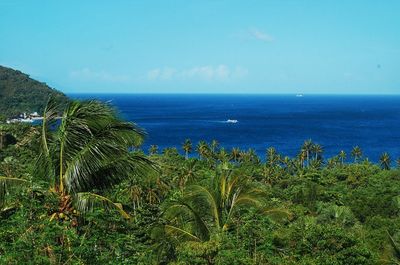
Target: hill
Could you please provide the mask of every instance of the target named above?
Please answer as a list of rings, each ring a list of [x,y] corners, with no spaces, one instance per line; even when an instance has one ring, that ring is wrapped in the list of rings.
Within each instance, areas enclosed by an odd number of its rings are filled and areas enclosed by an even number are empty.
[[[64,94],[50,87],[46,84],[33,79],[28,75],[16,70],[2,66],[0,66],[0,114],[7,117],[19,114],[25,112],[30,113],[36,111],[40,113],[43,109],[49,96],[53,96],[61,103],[65,103],[69,100]]]

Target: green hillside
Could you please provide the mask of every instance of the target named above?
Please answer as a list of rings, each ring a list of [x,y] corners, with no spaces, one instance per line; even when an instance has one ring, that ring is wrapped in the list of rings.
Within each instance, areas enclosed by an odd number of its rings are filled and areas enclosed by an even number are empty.
[[[6,67],[0,66],[0,114],[7,117],[19,114],[20,113],[26,112],[30,113],[35,111],[42,112],[43,108],[46,103],[49,96],[51,95],[55,97],[60,103],[67,102],[67,98],[63,93],[51,88],[46,84],[33,79],[28,75],[16,70]]]

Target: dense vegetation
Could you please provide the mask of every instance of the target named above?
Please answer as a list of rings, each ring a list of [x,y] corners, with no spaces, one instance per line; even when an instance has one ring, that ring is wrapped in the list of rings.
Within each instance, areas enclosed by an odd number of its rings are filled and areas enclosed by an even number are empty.
[[[0,120],[11,116],[23,113],[42,112],[49,96],[51,96],[60,103],[67,103],[67,97],[62,93],[51,88],[45,84],[30,78],[29,76],[19,71],[6,67],[0,66],[0,113],[1,115]]]
[[[356,147],[348,154],[342,150],[334,158],[324,159],[322,146],[307,140],[294,158],[284,157],[273,148],[268,148],[263,163],[253,150],[226,150],[215,141],[211,143],[201,142],[194,146],[189,139],[182,144],[182,153],[173,147],[160,151],[153,145],[146,156],[139,148],[146,134],[133,124],[118,120],[110,107],[95,101],[69,103],[57,128],[53,127],[55,106],[51,101],[47,108],[43,125],[38,127],[23,124],[1,125],[1,133],[16,141],[6,142],[0,152],[0,263],[7,264],[295,264],[400,264],[400,170],[396,169],[388,154],[383,154],[379,164],[373,164],[364,157],[360,147]]]

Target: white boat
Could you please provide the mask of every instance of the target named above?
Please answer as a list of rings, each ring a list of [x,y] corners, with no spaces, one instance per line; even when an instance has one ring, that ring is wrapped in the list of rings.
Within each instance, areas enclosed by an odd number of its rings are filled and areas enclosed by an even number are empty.
[[[303,97],[303,94],[296,94],[296,97]]]
[[[228,123],[238,123],[238,120],[233,119],[229,119],[225,122]]]

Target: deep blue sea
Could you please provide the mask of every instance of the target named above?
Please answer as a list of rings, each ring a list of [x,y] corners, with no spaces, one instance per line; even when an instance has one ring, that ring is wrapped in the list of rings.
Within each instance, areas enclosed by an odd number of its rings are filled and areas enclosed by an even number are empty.
[[[388,152],[392,157],[393,163],[400,155],[400,96],[336,96],[306,95],[299,97],[292,95],[191,95],[115,94],[74,94],[70,97],[81,99],[95,98],[105,101],[109,101],[118,108],[123,118],[136,123],[147,131],[148,135],[143,149],[147,150],[150,145],[154,144],[159,146],[160,150],[166,147],[176,147],[181,151],[181,145],[186,138],[191,139],[193,143],[203,140],[210,141],[215,139],[225,148],[239,147],[243,149],[254,148],[260,156],[264,158],[266,148],[273,146],[283,155],[295,156],[305,139],[311,139],[324,147],[324,157],[330,157],[335,155],[342,149],[347,152],[350,160],[350,152],[353,146],[359,145],[370,160],[377,161],[382,152]],[[227,123],[229,119],[239,121],[236,123]]]

